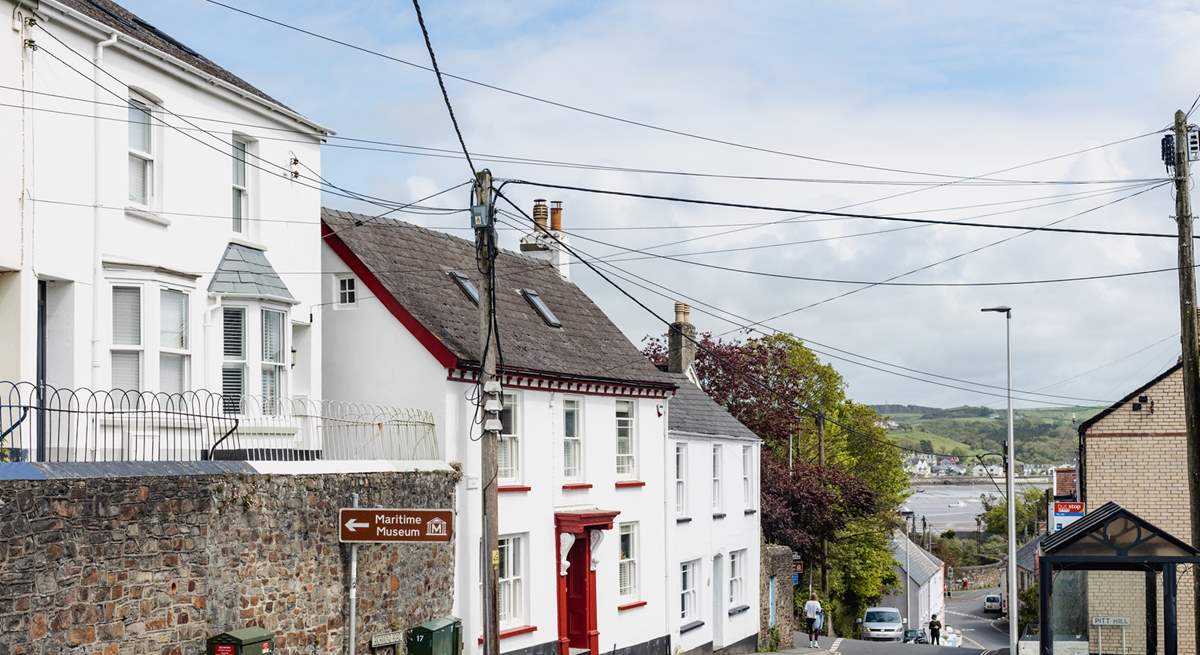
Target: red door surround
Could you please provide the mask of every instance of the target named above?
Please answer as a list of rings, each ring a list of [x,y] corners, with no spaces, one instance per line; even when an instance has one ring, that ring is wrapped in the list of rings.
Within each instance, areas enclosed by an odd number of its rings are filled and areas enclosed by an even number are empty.
[[[596,613],[596,576],[591,567],[592,530],[607,530],[613,528],[613,520],[619,511],[592,511],[555,513],[556,558],[554,563],[557,585],[559,655],[569,655],[570,648],[587,648],[592,655],[599,655],[599,636]],[[563,534],[573,537],[566,553],[562,552],[564,544]],[[568,565],[565,574],[562,569],[564,557]]]

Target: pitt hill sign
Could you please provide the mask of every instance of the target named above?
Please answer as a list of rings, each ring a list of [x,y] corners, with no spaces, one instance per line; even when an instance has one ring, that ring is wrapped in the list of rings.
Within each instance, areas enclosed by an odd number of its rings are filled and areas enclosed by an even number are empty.
[[[339,538],[340,542],[361,543],[432,542],[449,542],[453,533],[453,510],[441,510],[379,508],[341,508],[339,512]]]

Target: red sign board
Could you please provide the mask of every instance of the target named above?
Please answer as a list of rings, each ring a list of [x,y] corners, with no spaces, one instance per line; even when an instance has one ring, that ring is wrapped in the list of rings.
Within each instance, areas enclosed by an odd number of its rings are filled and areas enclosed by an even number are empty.
[[[1085,504],[1081,502],[1054,502],[1054,512],[1057,514],[1085,514]]]
[[[432,542],[449,542],[453,533],[453,510],[379,508],[341,508],[338,516],[339,538],[340,542],[361,543]]]
[[[232,644],[216,644],[213,651],[214,655],[235,655],[235,646]]]

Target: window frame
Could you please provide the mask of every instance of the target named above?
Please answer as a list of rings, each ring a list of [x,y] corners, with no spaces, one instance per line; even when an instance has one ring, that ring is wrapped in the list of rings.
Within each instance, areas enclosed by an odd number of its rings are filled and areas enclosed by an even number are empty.
[[[242,305],[223,305],[222,310],[221,356],[221,390],[223,411],[228,414],[243,414],[249,379],[248,369],[249,353],[247,333],[249,326],[249,307]],[[241,314],[241,354],[240,358],[228,356],[226,345],[226,313]],[[232,399],[225,386],[225,372],[236,368],[240,374],[240,393],[236,401]]]
[[[618,524],[618,597],[624,601],[636,600],[640,598],[640,572],[639,559],[640,547],[639,522],[625,522]],[[622,582],[625,578],[623,571],[626,567],[632,568],[632,572],[629,576],[631,583],[629,587],[622,587]],[[630,544],[628,556],[624,548],[624,539],[628,535]]]
[[[713,443],[711,454],[712,478],[711,496],[713,513],[721,513],[723,506],[723,490],[722,486],[723,468],[723,456],[724,452],[723,445],[718,443]]]
[[[564,396],[562,402],[562,473],[564,481],[571,483],[583,483],[586,478],[586,463],[584,425],[584,410],[585,402],[582,397],[574,396]],[[575,436],[567,436],[567,414],[569,406],[573,406]],[[575,448],[575,469],[573,473],[568,466],[568,448],[573,444]]]
[[[148,351],[146,323],[146,302],[145,283],[122,280],[110,280],[109,306],[110,314],[110,334],[109,338],[110,360],[110,387],[114,390],[119,389],[128,392],[140,392],[146,390],[147,349]],[[116,343],[116,298],[118,289],[136,291],[138,303],[138,340],[136,344]],[[137,369],[137,383],[133,389],[118,387],[115,378],[115,355],[119,354],[136,354],[138,362]]]
[[[336,310],[348,310],[357,308],[359,296],[358,289],[358,281],[356,276],[352,274],[343,274],[334,276],[333,283],[333,294],[334,298],[333,307]],[[345,288],[345,282],[349,282],[349,288]],[[346,301],[346,294],[349,294],[349,302]]]
[[[680,567],[680,611],[681,625],[701,620],[698,583],[701,568],[699,558],[681,562]]]
[[[744,549],[730,551],[730,568],[728,598],[730,607],[735,607],[746,604],[745,597],[745,572],[748,550]]]
[[[617,480],[638,480],[638,473],[637,404],[634,399],[617,399],[614,407],[615,447],[615,471]],[[623,420],[628,430],[628,452],[621,452],[621,430]],[[624,405],[629,407],[628,417],[622,417],[620,408]],[[627,470],[622,472],[623,463]]]
[[[756,508],[755,499],[753,474],[754,446],[749,444],[742,445],[742,469],[744,505],[746,509],[752,509]]]
[[[447,271],[447,274],[455,283],[464,296],[477,307],[479,306],[479,290],[472,279],[463,273],[457,270]]]
[[[688,444],[684,442],[676,442],[674,452],[675,480],[676,516],[680,518],[687,517],[689,508],[687,489]]]
[[[192,351],[191,324],[191,296],[188,290],[180,288],[174,285],[160,284],[158,288],[159,292],[158,321],[159,340],[158,345],[159,378],[157,388],[165,392],[164,382],[162,378],[162,360],[164,355],[181,358],[180,374],[181,376],[179,394],[191,391]],[[183,321],[182,332],[183,347],[166,346],[163,333],[164,305],[163,298],[168,294],[179,294],[182,301],[182,317]]]
[[[231,214],[231,228],[234,233],[245,236],[249,234],[249,224],[252,216],[250,167],[247,162],[247,157],[252,155],[251,150],[254,140],[242,134],[233,133],[231,140],[231,158],[233,168],[231,172],[231,186],[233,198],[237,199],[236,203],[231,200],[231,211],[235,205],[238,209],[236,215]],[[240,163],[242,183],[239,185],[237,181],[237,169]],[[239,159],[239,149],[241,154]]]
[[[563,327],[562,321],[557,316],[538,292],[531,289],[521,289],[520,293],[548,327],[559,329]]]
[[[528,621],[527,615],[529,606],[527,593],[525,557],[528,551],[524,534],[500,535],[497,544],[498,559],[497,610],[500,629],[510,629],[527,625]],[[510,611],[506,617],[504,602],[506,588],[510,589],[513,605],[509,607]]]
[[[511,415],[508,428],[512,431],[507,433],[503,426],[497,438],[497,479],[500,484],[521,484],[523,469],[521,455],[521,422],[522,417],[521,404],[522,394],[518,391],[503,391],[501,395],[502,404],[504,408],[501,412],[501,421],[505,410],[509,411]],[[507,471],[499,466],[501,451],[506,448],[513,450],[509,454],[511,465]]]
[[[272,305],[264,304],[260,306],[259,317],[260,349],[259,353],[260,369],[259,387],[262,391],[260,400],[262,414],[267,415],[279,415],[282,411],[283,402],[287,395],[287,379],[289,344],[289,331],[288,312]],[[277,314],[279,318],[279,361],[267,359],[267,314]],[[274,369],[275,380],[274,399],[269,398],[266,389],[266,370]]]
[[[141,161],[145,172],[145,199],[132,198],[132,178],[127,181],[127,202],[134,208],[149,210],[157,206],[159,169],[158,144],[161,136],[155,126],[157,118],[155,114],[160,103],[144,93],[131,89],[127,101],[130,112],[139,108],[147,117],[145,124],[146,138],[148,149],[138,149],[134,147],[131,136],[132,126],[141,122],[135,122],[132,115],[128,116],[130,131],[126,133],[127,145],[127,159],[135,158]]]

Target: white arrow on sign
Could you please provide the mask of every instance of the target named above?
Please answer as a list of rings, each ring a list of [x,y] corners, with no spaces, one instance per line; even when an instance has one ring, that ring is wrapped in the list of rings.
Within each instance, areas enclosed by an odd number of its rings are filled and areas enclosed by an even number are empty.
[[[366,528],[370,527],[370,523],[363,522],[359,522],[352,518],[346,522],[345,526],[349,532],[355,532],[357,528]]]

